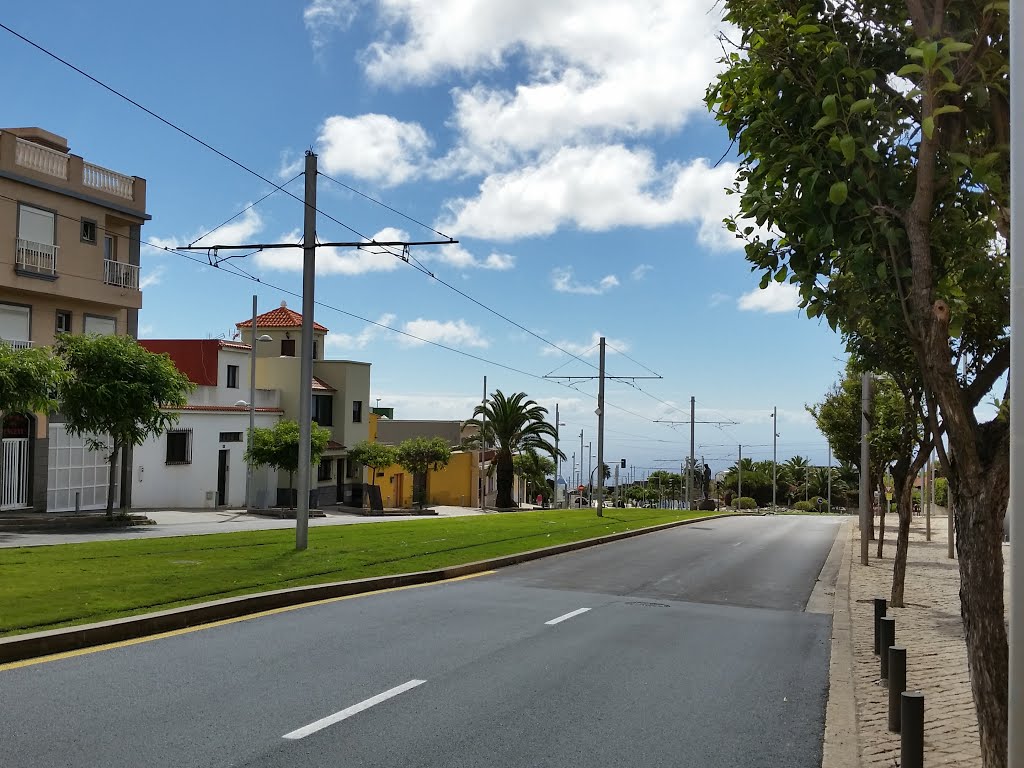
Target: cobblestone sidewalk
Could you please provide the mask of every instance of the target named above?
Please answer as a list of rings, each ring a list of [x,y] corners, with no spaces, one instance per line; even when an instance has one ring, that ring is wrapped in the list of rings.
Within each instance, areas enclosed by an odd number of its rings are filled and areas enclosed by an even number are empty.
[[[925,697],[925,763],[930,767],[976,768],[981,765],[977,723],[968,674],[967,657],[960,614],[958,561],[947,559],[945,509],[931,515],[932,542],[925,542],[925,517],[915,517],[911,527],[905,588],[905,608],[890,608],[888,614],[896,619],[896,644],[907,649],[907,690],[921,690]],[[859,750],[862,768],[893,768],[900,763],[900,736],[887,731],[888,691],[879,681],[879,658],[873,654],[873,597],[889,597],[895,548],[895,515],[887,516],[886,538],[882,561],[875,558],[877,542],[870,542],[870,565],[860,565],[860,536],[854,527],[849,590],[853,653],[853,671],[858,727]]]

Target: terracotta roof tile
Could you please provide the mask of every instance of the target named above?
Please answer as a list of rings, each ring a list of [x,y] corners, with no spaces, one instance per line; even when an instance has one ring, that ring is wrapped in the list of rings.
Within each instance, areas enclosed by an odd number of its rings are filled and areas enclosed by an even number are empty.
[[[242,406],[192,405],[187,405],[179,408],[168,408],[167,410],[201,411],[212,412],[248,412],[248,407]],[[283,409],[277,408],[258,407],[253,410],[258,413],[283,413]]]
[[[315,391],[321,391],[336,392],[337,390],[318,377],[314,376],[312,380],[312,389]]]
[[[345,446],[333,440],[329,440],[326,449],[329,450],[344,450]]]
[[[256,317],[257,323],[259,328],[301,328],[303,319],[302,315],[284,305]],[[252,319],[236,323],[236,328],[248,328],[252,326]],[[314,330],[322,332],[328,332],[327,328],[314,321],[313,326]]]

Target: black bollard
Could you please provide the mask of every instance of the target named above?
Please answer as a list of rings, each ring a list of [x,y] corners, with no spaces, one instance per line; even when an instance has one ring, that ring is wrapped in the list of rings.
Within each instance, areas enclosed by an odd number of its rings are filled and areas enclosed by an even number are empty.
[[[923,768],[924,697],[920,691],[901,693],[901,768]]]
[[[880,619],[885,616],[887,608],[887,602],[885,598],[876,598],[874,600],[874,655],[880,655]]]
[[[906,648],[891,646],[888,650],[888,679],[889,683],[888,694],[888,728],[892,733],[901,733],[901,695],[906,689]]]
[[[880,655],[881,664],[880,667],[880,676],[882,680],[888,680],[889,676],[889,667],[888,669],[889,656],[888,651],[889,647],[895,644],[895,618],[889,617],[882,617],[880,620],[880,644],[883,651]]]

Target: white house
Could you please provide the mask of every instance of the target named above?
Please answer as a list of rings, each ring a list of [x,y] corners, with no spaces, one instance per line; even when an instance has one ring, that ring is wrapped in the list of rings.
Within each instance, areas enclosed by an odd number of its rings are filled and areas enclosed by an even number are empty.
[[[172,410],[180,416],[177,424],[159,437],[149,439],[134,451],[131,498],[133,508],[211,508],[219,506],[240,507],[244,506],[247,467],[244,458],[249,420],[249,386],[250,350],[248,345],[213,339],[199,340],[140,340],[140,344],[152,352],[169,353],[177,368],[197,385],[184,408]],[[277,391],[256,389],[255,422],[257,427],[272,427],[283,415]],[[276,475],[264,469],[254,469],[251,506],[270,507],[276,498]]]

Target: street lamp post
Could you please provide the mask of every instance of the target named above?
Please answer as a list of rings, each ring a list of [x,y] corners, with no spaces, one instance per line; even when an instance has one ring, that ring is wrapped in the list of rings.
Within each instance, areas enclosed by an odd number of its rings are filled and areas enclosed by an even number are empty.
[[[776,500],[777,478],[777,439],[779,435],[777,431],[777,407],[773,407],[772,419],[773,425],[773,456],[772,479],[773,483],[772,490],[772,514],[776,514]]]
[[[269,342],[273,340],[269,335],[257,336],[258,331],[257,324],[257,295],[252,295],[252,338],[250,346],[250,382],[249,401],[247,405],[249,413],[249,427],[247,443],[247,452],[251,453],[255,426],[256,372],[256,346],[258,342]],[[252,506],[253,502],[252,496],[253,468],[251,461],[247,461],[245,493],[245,506],[247,510]],[[237,405],[245,401],[240,401]]]
[[[556,464],[554,484],[554,506],[559,507],[558,491],[560,475],[559,442],[559,437],[560,427],[565,425],[560,422],[559,409],[559,404],[556,402],[555,427],[555,460]]]

